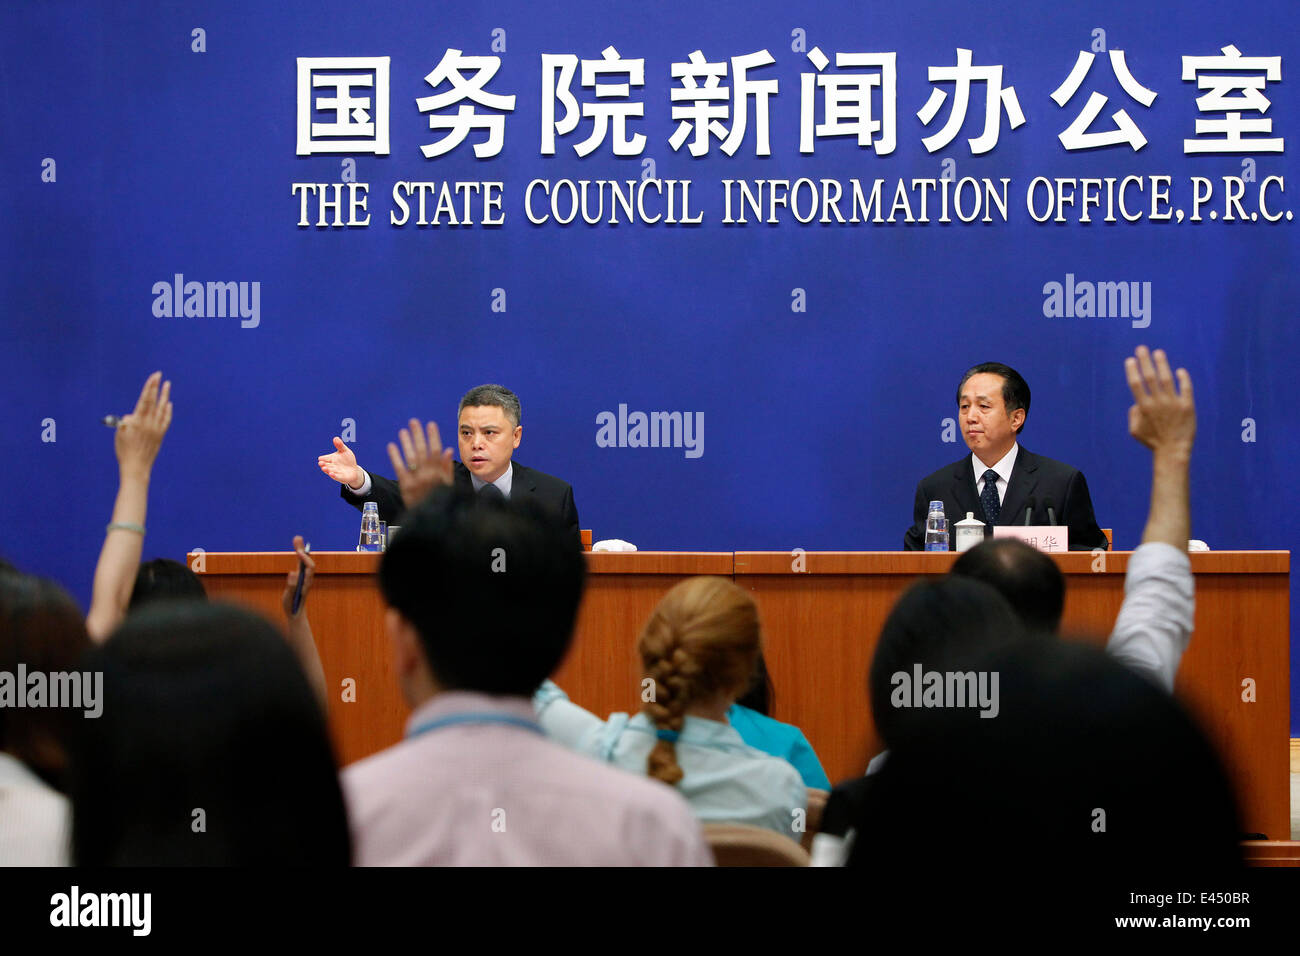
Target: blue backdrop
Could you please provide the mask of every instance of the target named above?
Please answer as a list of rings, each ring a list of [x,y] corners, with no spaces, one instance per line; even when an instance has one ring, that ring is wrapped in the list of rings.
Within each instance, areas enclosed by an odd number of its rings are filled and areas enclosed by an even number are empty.
[[[190,4],[26,3],[8,11],[0,58],[3,352],[6,556],[27,569],[62,579],[84,602],[117,482],[110,434],[98,417],[128,411],[146,374],[160,367],[174,383],[175,419],[154,473],[146,554],[283,549],[299,531],[319,550],[352,548],[359,521],[315,463],[351,420],[361,465],[390,474],[384,447],[409,416],[431,417],[452,435],[457,396],[485,380],[509,384],[523,399],[524,438],[517,459],[572,481],[584,528],[650,549],[890,549],[900,547],[917,478],[965,453],[959,433],[944,428],[962,369],[991,358],[1017,366],[1034,389],[1024,446],[1085,470],[1100,520],[1123,549],[1137,544],[1147,504],[1150,457],[1127,436],[1123,358],[1139,343],[1165,347],[1194,377],[1201,422],[1193,470],[1194,534],[1217,549],[1291,549],[1300,521],[1291,499],[1300,441],[1288,406],[1297,352],[1297,229],[1290,217],[1300,126],[1295,81],[1286,73],[1298,44],[1293,0],[1161,5],[926,2],[821,3],[814,14],[765,0],[744,4],[370,4],[314,2]],[[849,217],[851,180],[882,180],[886,220],[900,179],[920,217],[912,179],[1010,179],[1006,220],[939,223],[932,193],[929,222],[801,223],[785,208],[774,223],[724,223],[723,180],[838,180]],[[388,57],[390,150],[297,154],[299,57]],[[757,155],[756,100],[734,156],[714,137],[704,157],[672,149],[673,67],[698,48],[711,63],[766,50],[775,62],[750,74],[780,84],[768,104],[771,155]],[[821,77],[874,72],[835,66],[836,53],[897,53],[895,149],[824,136],[800,153],[801,81],[816,46],[832,59]],[[643,103],[627,130],[647,137],[635,156],[616,156],[609,137],[585,158],[573,150],[593,129],[588,117],[542,156],[542,54],[597,60],[607,46],[644,62],[644,82],[620,100],[571,80],[578,103]],[[531,224],[523,200],[530,180],[641,180],[688,180],[701,224]],[[1280,58],[1280,79],[1263,82],[1268,110],[1245,109],[1247,122],[1269,121],[1283,151],[1185,152],[1198,121],[1225,118],[1183,72],[1183,56],[1212,57],[1232,43],[1245,58]],[[508,113],[460,100],[482,115],[505,115],[499,153],[476,158],[485,129],[433,160],[419,149],[442,139],[415,101],[436,92],[424,79],[451,49],[500,59],[486,92],[517,97]],[[501,226],[390,225],[391,187],[395,181],[501,182]],[[961,47],[981,66],[1000,65],[1026,120],[1016,129],[1003,108],[995,149],[975,156],[968,141],[984,130],[985,83],[974,83],[962,132],[932,153],[921,142],[946,124],[957,90],[927,70],[955,65]],[[1024,200],[1033,178],[1129,177],[1145,177],[1127,196],[1134,223],[1067,206],[1064,222],[1035,222]],[[596,416],[619,409],[703,414],[704,449],[599,447]],[[257,326],[235,318],[159,315],[155,287],[181,273],[188,281],[259,283]],[[1047,316],[1045,285],[1073,281],[1139,283],[1147,318]],[[367,227],[303,227],[292,184],[347,182],[369,184]],[[1109,99],[1091,129],[1109,131],[1122,107],[1148,142],[1069,150],[1059,139],[1095,90]],[[1152,219],[1153,176],[1170,176],[1166,209],[1192,215],[1193,176],[1214,186],[1200,222]],[[1145,107],[1118,80],[1109,52],[1122,49],[1135,81],[1158,95]],[[1064,108],[1051,101],[1083,51],[1097,56]],[[1246,221],[1225,221],[1224,177],[1239,178]],[[928,126],[916,115],[939,87],[949,94]]]

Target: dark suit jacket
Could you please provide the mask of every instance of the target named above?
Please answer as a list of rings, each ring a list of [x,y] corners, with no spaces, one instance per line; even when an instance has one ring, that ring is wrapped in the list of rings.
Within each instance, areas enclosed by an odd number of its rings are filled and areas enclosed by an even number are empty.
[[[532,499],[560,519],[570,531],[576,548],[581,549],[579,522],[571,486],[563,480],[512,461],[511,500]],[[405,509],[398,484],[394,480],[371,473],[372,487],[370,493],[364,498],[354,495],[346,485],[340,484],[341,497],[361,511],[366,501],[377,501],[380,520],[390,524],[400,524],[401,515]],[[454,462],[454,482],[457,487],[472,492],[473,488],[470,471],[460,462]]]
[[[1108,549],[1108,543],[1096,520],[1086,481],[1082,473],[1067,464],[1032,453],[1020,446],[999,515],[997,525],[1023,525],[1028,498],[1032,495],[1036,500],[1030,523],[1036,525],[1049,525],[1046,507],[1048,498],[1052,500],[1057,524],[1069,526],[1069,545],[1071,550]],[[927,476],[918,483],[914,505],[914,525],[905,533],[904,550],[920,550],[924,548],[925,524],[930,500],[942,500],[949,527],[970,512],[978,519],[986,520],[976,489],[976,477],[969,453],[960,460]]]

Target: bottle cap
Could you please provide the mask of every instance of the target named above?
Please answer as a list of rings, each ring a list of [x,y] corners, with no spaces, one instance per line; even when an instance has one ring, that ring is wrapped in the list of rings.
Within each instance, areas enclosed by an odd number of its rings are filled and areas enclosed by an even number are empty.
[[[377,511],[377,502],[369,501],[364,503],[364,511]]]
[[[940,500],[936,500],[929,503],[929,511],[943,511],[943,502]]]

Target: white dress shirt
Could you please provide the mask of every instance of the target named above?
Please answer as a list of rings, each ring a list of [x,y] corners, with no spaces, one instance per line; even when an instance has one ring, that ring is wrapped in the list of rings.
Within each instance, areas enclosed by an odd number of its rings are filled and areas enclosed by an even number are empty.
[[[8,753],[0,752],[0,866],[66,866],[69,862],[70,806],[66,798],[45,783],[22,762]]]
[[[512,487],[513,463],[508,463],[506,471],[497,479],[491,483],[500,491],[506,500],[510,499]],[[474,491],[479,493],[487,483],[471,472],[471,479]]]
[[[1018,443],[1015,443],[1003,458],[991,467],[997,474],[996,485],[1000,506],[1004,500],[1018,453]],[[985,466],[973,452],[971,458],[974,471],[976,494],[977,499],[981,497],[984,485],[983,476],[990,466]]]

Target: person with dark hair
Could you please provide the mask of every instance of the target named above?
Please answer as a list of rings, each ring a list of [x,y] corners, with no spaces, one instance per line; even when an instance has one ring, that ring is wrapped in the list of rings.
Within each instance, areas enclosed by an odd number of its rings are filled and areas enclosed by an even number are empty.
[[[170,559],[158,558],[140,564],[128,605],[128,613],[152,601],[184,599],[207,600],[207,594],[200,577],[185,564]]]
[[[947,687],[947,674],[968,674],[970,662],[994,649],[1026,640],[1029,632],[1005,598],[993,586],[977,580],[952,575],[918,580],[899,597],[882,627],[869,672],[868,686],[874,727],[886,748],[872,759],[865,776],[843,782],[831,790],[813,846],[813,865],[839,865],[853,840],[852,825],[875,782],[876,775],[892,758],[892,747],[928,728],[920,719],[927,708],[944,702],[932,700],[923,706],[914,706],[926,675],[939,674],[943,689]],[[978,698],[979,686],[963,679],[955,683],[965,696]]]
[[[66,866],[69,855],[69,804],[61,792],[67,785],[69,736],[84,711],[58,706],[19,706],[15,696],[27,693],[29,687],[19,685],[19,673],[44,674],[47,682],[78,669],[84,652],[91,646],[79,607],[57,583],[7,570],[0,573],[0,780],[0,866]]]
[[[894,738],[892,755],[853,814],[854,838],[847,865],[878,868],[886,860],[895,891],[915,892],[916,877],[941,898],[960,884],[961,899],[992,897],[1017,910],[1028,903],[1016,890],[1042,887],[1056,906],[1069,903],[1062,879],[1075,887],[1119,874],[1136,887],[1146,875],[1161,871],[1185,881],[1209,876],[1232,877],[1240,863],[1238,818],[1232,788],[1210,744],[1174,698],[1094,648],[1070,642],[1020,640],[967,662],[974,671],[998,676],[998,713],[993,720],[970,708],[938,707],[913,711],[907,732]],[[940,858],[972,861],[980,870],[980,887],[971,883],[968,873],[935,865]]]
[[[637,647],[646,681],[640,714],[614,713],[606,721],[570,701],[560,688],[548,681],[534,698],[539,720],[550,737],[582,753],[667,783],[681,793],[701,820],[762,826],[799,842],[808,805],[808,791],[793,765],[747,745],[726,718],[731,707],[753,678],[762,640],[757,607],[752,597],[733,582],[719,577],[699,576],[678,583],[660,600],[638,638]]]
[[[104,705],[99,719],[79,721],[72,761],[73,857],[78,866],[200,865],[347,866],[352,859],[346,813],[324,716],[294,653],[271,624],[254,614],[231,606],[192,602],[161,602],[135,611],[111,637],[88,656],[85,667],[103,673]]]
[[[989,536],[994,525],[1024,524],[1027,510],[1030,514],[1029,525],[1068,525],[1071,550],[1108,549],[1109,543],[1096,521],[1086,480],[1082,473],[1070,466],[1023,449],[1018,442],[1030,407],[1030,390],[1024,379],[1013,369],[1001,363],[982,363],[966,371],[957,389],[958,421],[971,455],[933,473],[918,482],[914,504],[914,525],[905,533],[904,550],[923,550],[926,520],[930,501],[942,501],[949,522],[961,521],[969,513],[984,521]]]
[[[806,786],[811,789],[829,791],[830,782],[814,750],[804,734],[797,726],[776,720],[771,717],[774,689],[761,651],[757,658],[755,675],[748,691],[733,703],[727,712],[727,721],[737,732],[748,746],[785,760],[796,768]]]
[[[912,732],[915,716],[927,708],[913,708],[910,699],[899,707],[897,689],[902,683],[901,674],[911,681],[919,666],[922,674],[964,671],[969,660],[996,648],[1025,640],[1029,633],[1007,601],[991,586],[972,579],[946,576],[918,580],[899,597],[881,629],[869,673],[870,708],[877,732],[888,749]]]
[[[335,452],[318,457],[318,465],[326,475],[340,483],[340,496],[360,511],[368,501],[377,502],[380,519],[391,525],[400,521],[403,511],[417,503],[436,485],[452,484],[477,494],[533,500],[555,513],[569,530],[574,547],[581,550],[579,520],[571,486],[565,481],[512,461],[513,451],[519,447],[522,438],[521,405],[515,393],[501,385],[487,384],[473,388],[461,398],[458,409],[458,439],[460,462],[453,462],[451,448],[443,450],[437,425],[430,421],[425,429],[417,419],[410,419],[410,430],[400,429],[401,450],[396,443],[389,443],[388,452],[397,476],[396,480],[372,474],[358,466],[355,454],[337,436],[333,439]]]
[[[560,662],[569,646],[585,580],[585,558],[571,543],[568,528],[549,511],[528,498],[480,501],[460,487],[438,488],[404,516],[402,529],[381,559],[379,580],[388,608],[385,619],[404,696],[412,708],[404,741],[344,769],[342,776],[360,865],[710,865],[713,860],[689,805],[669,789],[575,754],[547,738],[536,718],[530,697]]]
[[[1057,633],[1064,606],[1065,592],[1065,579],[1055,561],[1042,552],[1017,539],[997,539],[987,541],[961,554],[950,571],[952,575],[981,581],[994,587],[1008,602],[1029,629],[1048,634]]]

